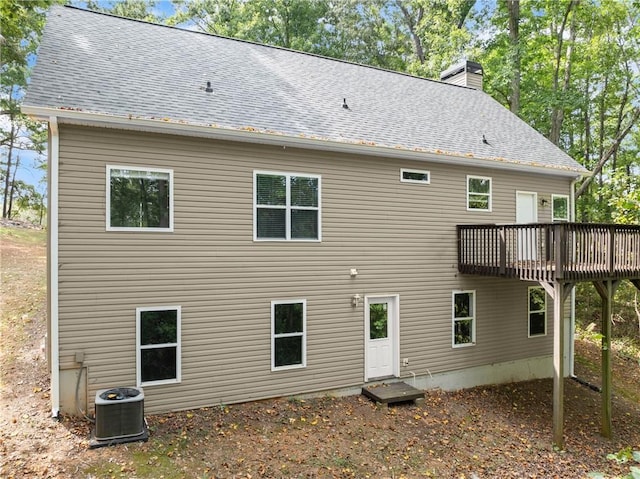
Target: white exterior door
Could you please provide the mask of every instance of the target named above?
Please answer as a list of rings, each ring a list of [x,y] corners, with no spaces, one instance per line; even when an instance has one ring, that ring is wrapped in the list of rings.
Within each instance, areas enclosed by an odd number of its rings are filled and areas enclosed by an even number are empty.
[[[537,206],[537,193],[533,192],[524,192],[518,191],[516,194],[516,223],[520,224],[537,223],[538,219]],[[518,260],[537,260],[538,239],[536,230],[532,229],[528,230],[522,230],[518,231]]]
[[[397,296],[374,297],[367,296],[365,300],[365,381],[378,378],[397,376],[399,367],[398,350],[399,324],[398,320],[399,312]]]

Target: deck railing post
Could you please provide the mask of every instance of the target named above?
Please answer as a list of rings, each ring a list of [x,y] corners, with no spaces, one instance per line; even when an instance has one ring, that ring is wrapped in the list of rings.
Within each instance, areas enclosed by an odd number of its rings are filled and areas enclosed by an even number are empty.
[[[608,269],[610,277],[614,277],[615,271],[615,225],[610,225],[608,229],[609,229],[608,248]]]
[[[498,231],[499,235],[499,275],[504,276],[506,272],[506,238],[505,227],[501,226]]]
[[[456,230],[457,228],[457,238],[458,260],[458,271],[462,272],[462,270],[461,266],[465,261],[466,258],[463,257],[462,236],[462,227],[461,225],[457,225]]]
[[[565,253],[565,224],[560,223],[555,225],[554,226],[554,238],[555,242],[554,247],[555,273],[555,278],[556,280],[564,278],[565,256],[564,251]]]

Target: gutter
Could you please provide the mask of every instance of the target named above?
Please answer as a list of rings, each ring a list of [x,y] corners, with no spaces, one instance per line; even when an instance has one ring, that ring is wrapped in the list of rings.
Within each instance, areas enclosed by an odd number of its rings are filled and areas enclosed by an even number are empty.
[[[379,145],[367,141],[357,142],[342,142],[314,136],[294,136],[274,131],[261,131],[251,127],[241,128],[227,128],[217,125],[198,125],[166,119],[153,119],[130,116],[126,118],[115,116],[70,109],[63,109],[21,105],[22,112],[37,119],[46,120],[52,116],[57,117],[60,123],[148,132],[200,137],[221,140],[326,151],[348,154],[361,155],[450,164],[461,166],[494,168],[578,178],[588,172],[565,168],[552,168],[547,166],[527,164],[502,158],[486,158],[452,152],[409,149]]]
[[[60,377],[59,344],[58,277],[59,254],[58,247],[58,212],[59,200],[58,196],[59,166],[59,139],[58,120],[55,115],[48,118],[50,135],[49,154],[49,209],[48,213],[49,241],[49,259],[48,263],[49,275],[49,310],[50,332],[49,344],[50,352],[51,386],[51,417],[58,418],[60,409]]]

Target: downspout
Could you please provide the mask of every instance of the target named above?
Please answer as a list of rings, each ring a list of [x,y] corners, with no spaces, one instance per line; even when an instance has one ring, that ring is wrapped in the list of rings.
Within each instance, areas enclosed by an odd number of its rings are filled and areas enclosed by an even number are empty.
[[[569,343],[569,373],[570,377],[575,377],[575,321],[576,309],[575,305],[576,299],[576,291],[575,286],[571,288],[570,301],[570,320]],[[575,186],[581,177],[578,177],[571,182],[570,193],[570,214],[569,219],[571,223],[576,221]]]
[[[59,352],[59,327],[58,304],[58,267],[59,263],[58,252],[58,197],[59,165],[59,134],[57,117],[51,115],[49,122],[50,139],[49,144],[49,212],[48,216],[49,242],[49,260],[48,264],[49,274],[49,310],[50,332],[49,344],[50,352],[51,386],[51,415],[55,418],[59,417],[60,405],[60,375]]]

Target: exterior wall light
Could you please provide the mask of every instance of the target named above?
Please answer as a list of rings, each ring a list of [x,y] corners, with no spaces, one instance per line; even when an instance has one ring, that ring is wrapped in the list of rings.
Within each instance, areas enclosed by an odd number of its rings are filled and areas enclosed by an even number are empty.
[[[360,304],[362,298],[359,294],[355,294],[351,299],[352,299],[351,303],[353,307],[358,307]]]

